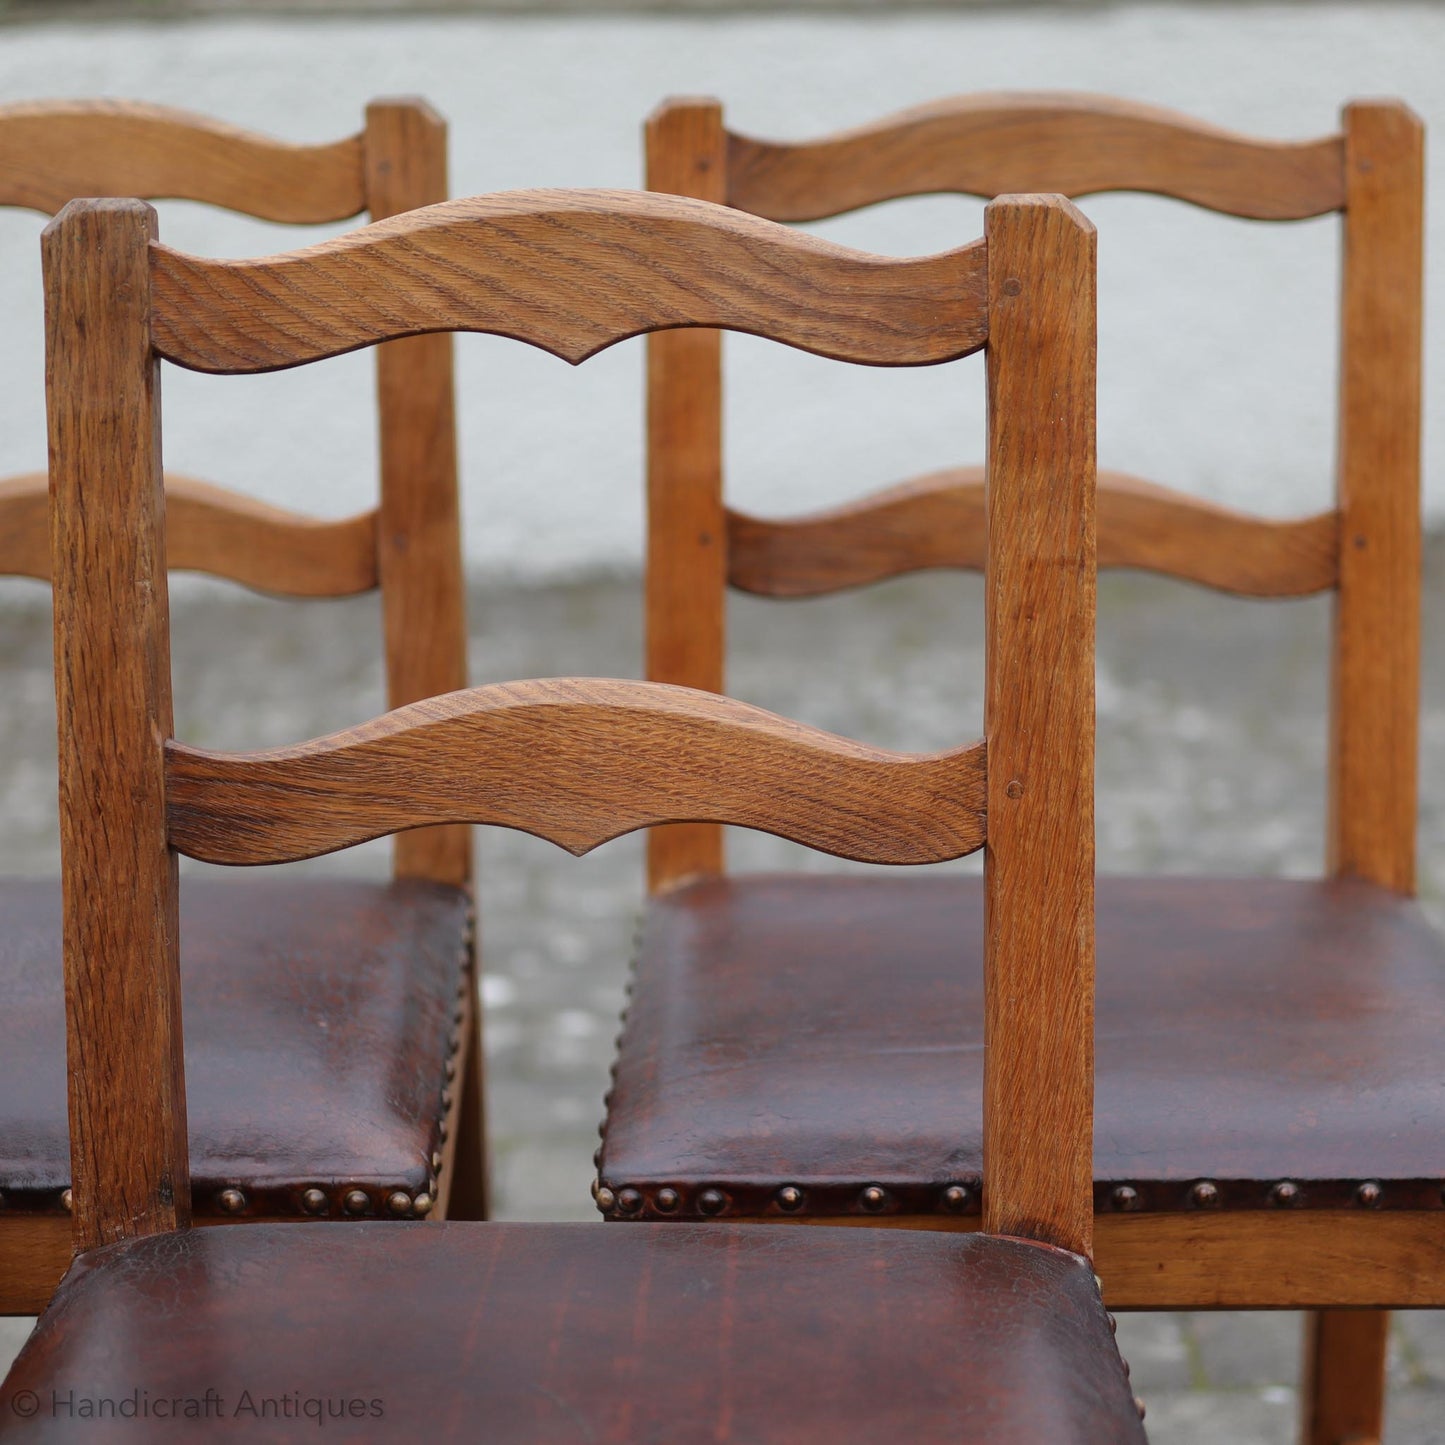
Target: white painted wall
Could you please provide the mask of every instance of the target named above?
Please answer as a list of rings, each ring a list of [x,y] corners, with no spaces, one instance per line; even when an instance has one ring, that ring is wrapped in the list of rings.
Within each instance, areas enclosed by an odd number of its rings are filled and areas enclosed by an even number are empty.
[[[971,89],[1068,87],[1139,97],[1265,136],[1306,137],[1332,130],[1340,101],[1355,95],[1401,94],[1433,123],[1445,123],[1445,12],[1406,2],[1339,5],[1183,5],[855,16],[591,17],[212,22],[0,30],[0,97],[108,94],[181,104],[296,139],[328,139],[355,129],[369,95],[424,93],[451,119],[456,193],[536,185],[637,184],[640,119],[666,93],[717,93],[736,128],[761,135],[804,137],[940,95]],[[1274,227],[1223,219],[1148,197],[1088,201],[1101,233],[1101,460],[1272,515],[1324,506],[1330,494],[1338,226],[1332,219]],[[641,344],[625,344],[574,371],[550,356],[489,337],[458,340],[468,549],[477,576],[541,577],[636,564],[640,523]],[[982,363],[918,372],[863,372],[741,338],[730,342],[729,487],[740,505],[782,512],[838,500],[913,472],[979,456]],[[168,371],[165,397],[168,462],[277,500],[333,514],[367,505],[374,491],[368,360],[358,355],[275,377],[218,380]],[[40,466],[44,458],[36,217],[0,213],[0,307],[7,322],[0,364],[0,473]],[[904,203],[819,228],[845,242],[903,254],[945,248],[978,234],[982,207],[952,198]],[[179,205],[162,210],[162,238],[188,249],[236,256],[297,243],[297,234]],[[1442,431],[1427,429],[1429,517],[1445,523]],[[1432,365],[1429,412],[1440,410],[1445,367]]]

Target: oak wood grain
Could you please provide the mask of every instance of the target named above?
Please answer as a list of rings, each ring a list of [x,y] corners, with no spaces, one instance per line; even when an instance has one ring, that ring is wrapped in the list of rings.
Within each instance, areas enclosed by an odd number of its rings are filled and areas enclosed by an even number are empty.
[[[183,474],[167,474],[167,562],[173,570],[202,572],[231,580],[260,592],[295,597],[340,597],[368,591],[376,586],[376,513],[368,512],[337,520],[321,520],[272,506]],[[51,579],[48,476],[36,472],[0,482],[0,574]]]
[[[1101,1214],[1095,1218],[1095,1263],[1109,1308],[1129,1310],[1354,1308],[1445,1308],[1445,1210],[1387,1212],[1271,1211]],[[979,1216],[901,1215],[897,1216],[769,1217],[769,1223],[968,1231],[980,1228]]]
[[[392,708],[465,687],[467,680],[467,626],[461,538],[451,333],[439,333],[386,343],[376,352],[381,500],[376,542],[385,641],[388,706]],[[375,101],[368,107],[365,140],[367,199],[371,217],[376,221],[448,199],[446,124],[424,101]],[[395,875],[467,886],[472,874],[471,830],[452,826],[400,834],[393,843]]]
[[[212,261],[153,246],[154,343],[161,356],[194,370],[235,373],[275,370],[383,341],[445,329],[490,332],[524,340],[574,363],[622,339],[665,328],[699,326],[759,332],[802,350],[867,365],[918,365],[954,359],[981,348],[986,335],[985,258],[981,242],[921,260],[876,257],[694,200],[626,191],[540,190],[470,198],[395,217],[299,251],[247,261]]]
[[[787,518],[762,518],[727,509],[729,583],[740,591],[774,597],[813,597],[915,571],[946,568],[981,569],[984,563],[984,484],[981,466],[940,470],[833,508]],[[1333,588],[1338,573],[1338,517],[1332,512],[1286,521],[1256,518],[1122,473],[1100,470],[1098,478],[1098,566],[1148,570],[1245,597],[1300,597]]]
[[[817,220],[892,198],[947,191],[989,198],[1007,191],[1057,192],[1076,198],[1104,191],[1150,191],[1235,216],[1268,220],[1303,219],[1340,208],[1344,193],[1342,144],[1338,135],[1300,143],[1267,141],[1235,134],[1169,110],[1095,95],[1050,92],[966,95],[923,105],[858,128],[810,142],[780,143],[728,136],[728,204],[779,221]]]
[[[1420,621],[1420,460],[1423,228],[1423,130],[1417,118],[1399,102],[1351,104],[1345,111],[1348,193],[1345,215],[1337,492],[1341,523],[1340,572],[1334,627],[1331,726],[1329,856],[1332,872],[1364,877],[1405,894],[1414,891],[1417,790]]]
[[[185,199],[213,204],[277,223],[322,223],[350,218],[365,209],[360,136],[320,145],[292,145],[186,111],[132,101],[88,100],[27,102],[0,107],[0,204],[54,213],[74,197],[99,196]]]
[[[1094,935],[1095,319],[1095,231],[1088,221],[1064,199],[1008,197],[991,203],[986,212],[989,282],[985,735],[988,748],[985,879],[983,1223],[990,1232],[1038,1238],[1091,1255]]]
[[[692,329],[658,333],[647,338],[647,501],[645,595],[646,676],[653,680],[722,693],[725,684],[726,592],[729,541],[723,509],[722,334],[714,330]],[[665,103],[648,120],[645,130],[647,189],[721,203],[726,200],[726,143],[720,104],[677,100]],[[681,823],[650,830],[647,842],[648,889],[654,893],[694,877],[721,874],[725,865],[724,831],[715,824]]]
[[[141,201],[113,200],[68,205],[46,229],[42,243],[46,293],[47,397],[54,522],[54,601],[69,1095],[75,1243],[78,1250],[186,1225],[190,1210],[178,955],[177,859],[166,838],[164,741],[172,727],[158,368],[149,343],[150,287],[149,246],[155,235],[155,212]]]
[[[229,755],[168,743],[166,778],[172,844],[181,852],[213,863],[248,864],[302,859],[424,823],[464,821],[521,829],[579,854],[633,829],[675,819],[714,820],[781,834],[821,851],[871,862],[915,863],[959,857],[983,845],[983,745],[928,755],[899,754],[858,744],[724,697],[666,685],[602,679],[553,679],[490,685],[408,706],[352,729],[293,747]]]
[[[4,1228],[0,1230],[0,1280],[4,1281],[2,1300],[5,1314],[37,1315],[45,1308],[72,1259],[72,1229],[70,1216],[16,1213],[7,1217]]]
[[[1341,520],[1340,573],[1334,620],[1327,851],[1332,872],[1361,876],[1408,895],[1415,890],[1420,644],[1420,486],[1423,241],[1423,126],[1408,108],[1397,102],[1359,102],[1344,111],[1345,169],[1337,499]],[[1345,1428],[1382,1420],[1385,1386],[1382,1343],[1389,1326],[1385,1315],[1361,1324],[1328,1313],[1309,1324],[1308,1359],[1313,1396],[1306,1411],[1307,1445],[1341,1437]]]
[[[1359,1445],[1380,1445],[1384,1433],[1385,1393],[1380,1384],[1387,1378],[1390,1315],[1387,1311],[1329,1309],[1306,1316],[1304,1362],[1300,1394],[1305,1407],[1300,1436],[1302,1445],[1337,1445],[1341,1440]]]

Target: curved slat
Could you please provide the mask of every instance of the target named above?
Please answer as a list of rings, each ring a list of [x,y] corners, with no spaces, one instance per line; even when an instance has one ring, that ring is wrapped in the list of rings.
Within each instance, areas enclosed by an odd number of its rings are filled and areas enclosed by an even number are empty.
[[[291,145],[171,107],[120,101],[55,101],[0,106],[0,203],[54,213],[75,197],[127,197],[194,200],[282,223],[326,223],[353,217],[366,209],[361,136],[316,146]]]
[[[372,511],[336,521],[318,520],[273,507],[185,475],[167,474],[167,555],[169,568],[207,573],[271,594],[300,597],[340,597],[367,591],[377,586],[376,514]],[[0,574],[51,580],[47,475],[37,472],[0,482]]]
[[[191,477],[166,474],[167,561],[170,569],[209,573],[265,593],[298,597],[342,597],[369,591],[378,585],[376,512],[372,510],[337,520],[318,519],[271,506]]]
[[[620,834],[664,821],[716,821],[775,833],[838,856],[878,863],[913,864],[958,857],[984,844],[984,744],[932,755],[899,754],[861,745],[717,695],[657,684],[599,679],[554,679],[487,686],[413,704],[358,727],[292,748],[228,756],[170,743],[166,753],[170,839],[181,852],[215,863],[252,864],[294,860],[340,849],[391,832],[434,823],[473,822],[529,831],[579,855]]]
[[[984,499],[982,467],[942,470],[833,509],[781,521],[728,511],[729,583],[742,591],[776,597],[817,596],[908,572],[936,568],[982,569],[984,561]],[[1296,597],[1331,589],[1338,577],[1338,518],[1335,512],[1282,521],[1251,517],[1115,471],[1098,474],[1098,566],[1148,570],[1246,597]]]
[[[186,367],[212,372],[265,372],[397,337],[441,330],[484,331],[522,339],[574,363],[626,337],[675,327],[700,326],[760,333],[817,354],[877,365],[927,364],[978,350],[986,338],[985,251],[981,242],[931,258],[895,260],[858,252],[704,202],[632,191],[518,191],[451,202],[398,216],[296,252],[256,260],[209,261],[156,246],[153,251],[154,343],[161,355]]]
[[[729,140],[729,204],[778,221],[813,221],[897,197],[943,192],[992,197],[1005,192],[1059,192],[1075,198],[1104,191],[1150,191],[1238,217],[1266,220],[1301,219],[1340,209],[1344,202],[1344,143],[1338,135],[1301,143],[1269,142],[1235,134],[1165,109],[1096,96],[1061,93],[999,93],[956,97],[905,111],[866,126],[807,143],[775,143],[734,135]]]

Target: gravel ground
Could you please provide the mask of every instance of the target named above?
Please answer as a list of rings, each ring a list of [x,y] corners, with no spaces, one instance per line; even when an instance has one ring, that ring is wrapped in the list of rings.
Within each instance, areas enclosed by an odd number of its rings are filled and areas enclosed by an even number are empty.
[[[1150,578],[1111,575],[1101,585],[1099,684],[1099,855],[1101,869],[1308,874],[1320,868],[1328,607],[1322,600],[1250,605]],[[641,843],[624,838],[579,862],[525,835],[482,833],[479,876],[498,1211],[507,1218],[588,1219],[592,1152],[641,888]],[[883,745],[916,748],[946,746],[979,729],[982,692],[981,585],[974,577],[928,576],[802,606],[735,599],[732,612],[733,693],[756,703]],[[359,721],[380,706],[374,600],[289,606],[191,583],[175,599],[177,735],[214,746],[257,746],[294,740]],[[1204,1313],[1122,1317],[1119,1333],[1157,1445],[1229,1440],[1238,1445],[1280,1445],[1293,1440],[1300,1329],[1295,1315]],[[9,763],[0,782],[0,870],[45,874],[57,868],[48,606],[38,587],[0,584],[0,748]],[[473,598],[473,680],[579,673],[635,676],[641,644],[636,582],[621,580],[539,590],[477,593]],[[1422,773],[1422,892],[1437,923],[1445,923],[1445,635],[1430,623],[1445,614],[1445,547],[1430,554]],[[1445,1314],[1396,1317],[1388,1445],[1445,1444]],[[844,868],[773,839],[739,833],[731,843],[733,866]],[[302,867],[385,870],[384,845]],[[0,1321],[0,1365],[24,1338],[26,1321]]]

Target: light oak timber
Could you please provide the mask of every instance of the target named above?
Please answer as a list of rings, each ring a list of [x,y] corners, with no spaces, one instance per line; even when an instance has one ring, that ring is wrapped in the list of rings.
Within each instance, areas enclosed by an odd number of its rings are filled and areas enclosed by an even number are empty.
[[[131,101],[33,101],[0,107],[0,205],[29,208],[53,214],[76,196],[137,196],[153,199],[185,199],[219,206],[278,223],[316,224],[351,219],[366,208],[360,136],[320,145],[292,145],[183,110]]]
[[[152,248],[153,342],[160,356],[194,370],[239,374],[280,369],[380,342],[444,329],[487,332],[521,339],[574,363],[628,337],[675,327],[714,327],[765,334],[790,346],[839,360],[894,367],[955,360],[982,347],[986,334],[984,246],[979,242],[921,260],[876,257],[697,201],[627,191],[533,190],[470,198],[395,217],[292,253],[246,261],[211,261],[156,245]]]
[[[1010,197],[990,203],[985,214],[989,287],[985,737],[988,749],[985,865],[983,1223],[988,1232],[1037,1238],[1091,1255],[1094,959],[1095,387],[1095,231],[1090,223],[1064,199]]]
[[[47,394],[54,538],[54,606],[70,1131],[76,1250],[187,1225],[190,1206],[178,956],[177,860],[167,841],[164,740],[172,729],[158,366],[148,336],[152,305],[148,248],[155,235],[155,212],[140,201],[106,200],[65,207],[41,238],[46,280]],[[123,875],[125,887],[100,888],[82,881]],[[84,685],[96,675],[110,679],[103,689]],[[132,638],[117,641],[118,615]]]
[[[722,693],[725,685],[727,567],[731,549],[723,507],[722,334],[714,330],[688,329],[648,336],[646,385],[647,487],[645,590],[645,674],[647,679]],[[726,201],[726,140],[719,103],[667,101],[648,119],[645,135],[647,189],[718,203]],[[657,892],[691,878],[721,874],[725,865],[725,831],[713,824],[681,823],[650,829],[647,840],[648,891]]]
[[[1340,571],[1334,622],[1327,853],[1332,873],[1364,877],[1403,894],[1414,893],[1418,787],[1421,526],[1420,480],[1424,214],[1424,129],[1415,114],[1399,102],[1357,102],[1344,111],[1346,197],[1344,209],[1337,499],[1341,520]],[[1363,1320],[1331,1311],[1306,1323],[1306,1365],[1315,1394],[1306,1412],[1304,1445],[1332,1445],[1351,1436],[1366,1438],[1383,1434],[1387,1314]]]
[[[1307,1319],[1301,1393],[1306,1409],[1300,1424],[1303,1445],[1331,1445],[1342,1440],[1357,1445],[1379,1445],[1384,1433],[1384,1391],[1379,1387],[1388,1370],[1389,1314],[1381,1310],[1320,1310]]]
[[[926,104],[849,131],[804,143],[774,143],[731,134],[728,139],[728,204],[780,222],[818,220],[892,198],[940,192],[992,197],[1007,191],[1056,192],[1076,198],[1106,191],[1153,192],[1235,216],[1265,220],[1305,219],[1339,209],[1345,196],[1343,147],[1338,135],[1301,143],[1268,141],[1239,135],[1162,108],[1093,95],[1051,92],[976,94]]]
[[[376,349],[381,502],[375,541],[383,614],[388,706],[393,708],[467,686],[467,624],[462,552],[451,333],[440,333],[391,342]],[[368,108],[365,138],[366,191],[373,221],[448,199],[446,123],[422,100],[373,102]],[[471,829],[453,826],[399,834],[393,843],[394,875],[470,887],[472,876]]]
[[[1349,196],[1345,211],[1338,493],[1341,522],[1340,575],[1334,629],[1329,845],[1331,871],[1364,877],[1404,894],[1415,892],[1420,623],[1420,464],[1423,243],[1423,130],[1416,116],[1399,103],[1358,103],[1346,109]]]
[[[181,852],[213,863],[254,864],[304,859],[417,825],[459,821],[516,828],[546,838],[578,855],[633,829],[678,818],[718,821],[781,834],[821,851],[861,861],[914,864],[956,858],[983,846],[984,745],[925,755],[896,753],[855,743],[724,697],[659,684],[601,679],[552,679],[491,685],[408,706],[355,728],[297,746],[240,754],[213,753],[174,742],[166,744],[170,842]],[[299,801],[283,815],[274,800],[289,793]]]
[[[166,476],[168,564],[172,570],[208,573],[269,594],[298,597],[338,597],[366,592],[376,587],[376,513],[369,512],[329,522],[284,510],[188,476],[171,474]],[[0,573],[50,581],[48,475],[35,473],[0,481]]]
[[[1093,1258],[1111,1310],[1278,1309],[1445,1308],[1445,1211],[1404,1211],[1191,1212],[1178,1214],[1102,1214],[1095,1216]],[[823,1227],[855,1227],[969,1231],[981,1228],[978,1216],[931,1215],[804,1217],[774,1215],[767,1222]]]
[[[72,1260],[72,1226],[70,1216],[16,1214],[8,1218],[0,1236],[0,1279],[4,1280],[4,1308],[6,1313],[17,1315],[38,1315],[45,1307]]]
[[[830,509],[786,518],[762,518],[727,509],[728,583],[741,591],[773,597],[813,597],[919,570],[953,568],[980,570],[984,564],[984,486],[982,466],[943,469]],[[1098,473],[1098,566],[1147,570],[1245,597],[1296,597],[1332,589],[1338,576],[1338,516],[1332,512],[1291,520],[1263,520],[1114,471]]]

